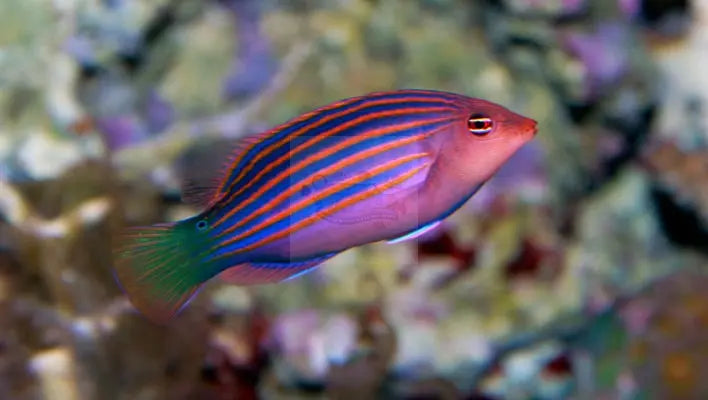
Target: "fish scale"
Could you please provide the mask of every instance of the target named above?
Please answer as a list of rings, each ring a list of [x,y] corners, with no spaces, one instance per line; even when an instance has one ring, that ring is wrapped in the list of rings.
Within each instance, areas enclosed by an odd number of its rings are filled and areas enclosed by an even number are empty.
[[[311,170],[310,174],[316,173],[318,165],[322,162],[330,162],[348,151],[352,151],[381,144],[381,140],[390,140],[401,139],[418,132],[414,129],[399,129],[398,125],[420,128],[427,121],[424,117],[429,116],[428,108],[414,108],[406,113],[397,109],[395,114],[387,112],[386,117],[375,120],[368,119],[365,123],[352,124],[362,117],[356,117],[317,135],[312,134],[295,136],[297,140],[307,139],[302,142],[288,146],[289,151],[281,153],[278,157],[268,161],[260,168],[254,168],[260,171],[249,180],[244,178],[249,175],[244,175],[242,187],[251,190],[236,190],[235,194],[227,191],[223,193],[224,199],[222,210],[225,214],[220,215],[214,226],[218,226],[244,208],[244,202],[250,205],[262,194],[267,197],[268,193],[258,193],[258,190],[277,181],[283,182],[286,177],[292,176],[293,168],[283,168],[287,163],[291,165],[301,165],[303,161],[307,161]],[[399,120],[403,115],[410,118],[416,114],[419,120]],[[428,125],[444,119],[437,113],[434,120],[430,121]],[[317,160],[319,164],[313,166],[311,161]],[[270,192],[277,192],[278,188],[270,188]],[[268,154],[272,154],[272,150],[264,149]],[[345,143],[347,147],[339,147]],[[238,187],[238,179],[234,184]],[[443,111],[437,107],[438,112]]]
[[[370,162],[372,158],[383,153],[390,157],[396,155],[398,150],[416,140],[421,140],[425,138],[425,134],[417,134],[406,138],[402,136],[392,135],[367,137],[368,133],[377,131],[368,131],[364,134],[350,137],[345,140],[337,142],[320,151],[299,159],[294,155],[290,162],[276,175],[264,180],[262,185],[258,185],[261,189],[268,188],[268,190],[261,190],[247,200],[251,206],[255,203],[254,199],[261,198],[269,199],[280,193],[288,187],[316,174],[323,176],[332,164],[336,165],[343,160],[352,160],[351,164],[347,166],[354,175],[366,175],[375,164]],[[236,209],[231,208],[225,216],[220,216],[215,225],[217,226],[228,218],[233,218],[238,210],[244,210],[241,202]],[[233,232],[238,226],[242,226],[246,222],[235,220],[228,229],[219,233],[220,236],[226,233]],[[435,122],[426,124],[429,128],[434,128],[448,121],[442,120],[435,120]],[[330,179],[330,184],[337,184],[336,179]],[[391,129],[389,126],[381,129]],[[367,165],[360,165],[369,161]],[[247,222],[251,216],[246,217]],[[224,209],[229,209],[227,205]],[[296,175],[301,174],[305,176]]]

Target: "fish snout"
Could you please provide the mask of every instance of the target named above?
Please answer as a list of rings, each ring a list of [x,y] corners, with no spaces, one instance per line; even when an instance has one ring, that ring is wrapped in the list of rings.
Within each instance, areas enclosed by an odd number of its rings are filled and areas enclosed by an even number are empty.
[[[509,121],[515,134],[524,139],[524,141],[533,139],[536,135],[538,130],[538,124],[536,120],[524,116],[519,114],[515,114]]]
[[[538,132],[538,124],[536,120],[531,119],[527,120],[529,121],[527,125],[527,132],[530,132],[532,137],[534,137]]]

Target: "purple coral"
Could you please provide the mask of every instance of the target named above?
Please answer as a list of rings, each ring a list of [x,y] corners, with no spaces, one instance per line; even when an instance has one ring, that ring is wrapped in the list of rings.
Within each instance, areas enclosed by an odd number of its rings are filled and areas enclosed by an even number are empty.
[[[261,2],[252,0],[222,0],[221,2],[231,13],[236,26],[239,43],[230,72],[226,78],[224,85],[224,96],[230,99],[245,97],[256,93],[265,87],[274,75],[277,68],[277,63],[272,50],[269,38],[263,34],[260,24],[262,9]]]
[[[561,42],[565,49],[583,65],[585,79],[584,86],[584,97],[588,100],[593,100],[602,93],[604,89],[615,84],[623,78],[629,68],[629,55],[627,49],[629,48],[627,27],[613,23],[598,26],[593,33],[567,32]]]

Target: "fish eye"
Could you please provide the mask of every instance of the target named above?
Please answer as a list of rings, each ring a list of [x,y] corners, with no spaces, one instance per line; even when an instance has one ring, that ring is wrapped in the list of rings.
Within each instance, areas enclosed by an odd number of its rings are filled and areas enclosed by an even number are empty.
[[[493,120],[485,115],[479,114],[473,114],[468,120],[468,124],[467,122],[469,132],[477,136],[484,136],[488,134],[493,130],[494,124]]]
[[[198,221],[196,225],[197,230],[202,231],[204,231],[206,228],[207,230],[208,225],[207,221],[204,219],[199,221]]]

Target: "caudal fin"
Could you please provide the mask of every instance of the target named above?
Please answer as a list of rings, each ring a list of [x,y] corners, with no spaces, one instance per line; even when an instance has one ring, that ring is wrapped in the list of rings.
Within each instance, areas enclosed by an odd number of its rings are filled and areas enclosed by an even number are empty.
[[[187,301],[195,294],[202,282],[204,266],[200,265],[194,242],[190,242],[178,224],[171,223],[147,227],[130,228],[125,233],[115,252],[115,274],[120,284],[134,306],[151,320],[158,323],[165,323],[181,310]]]

